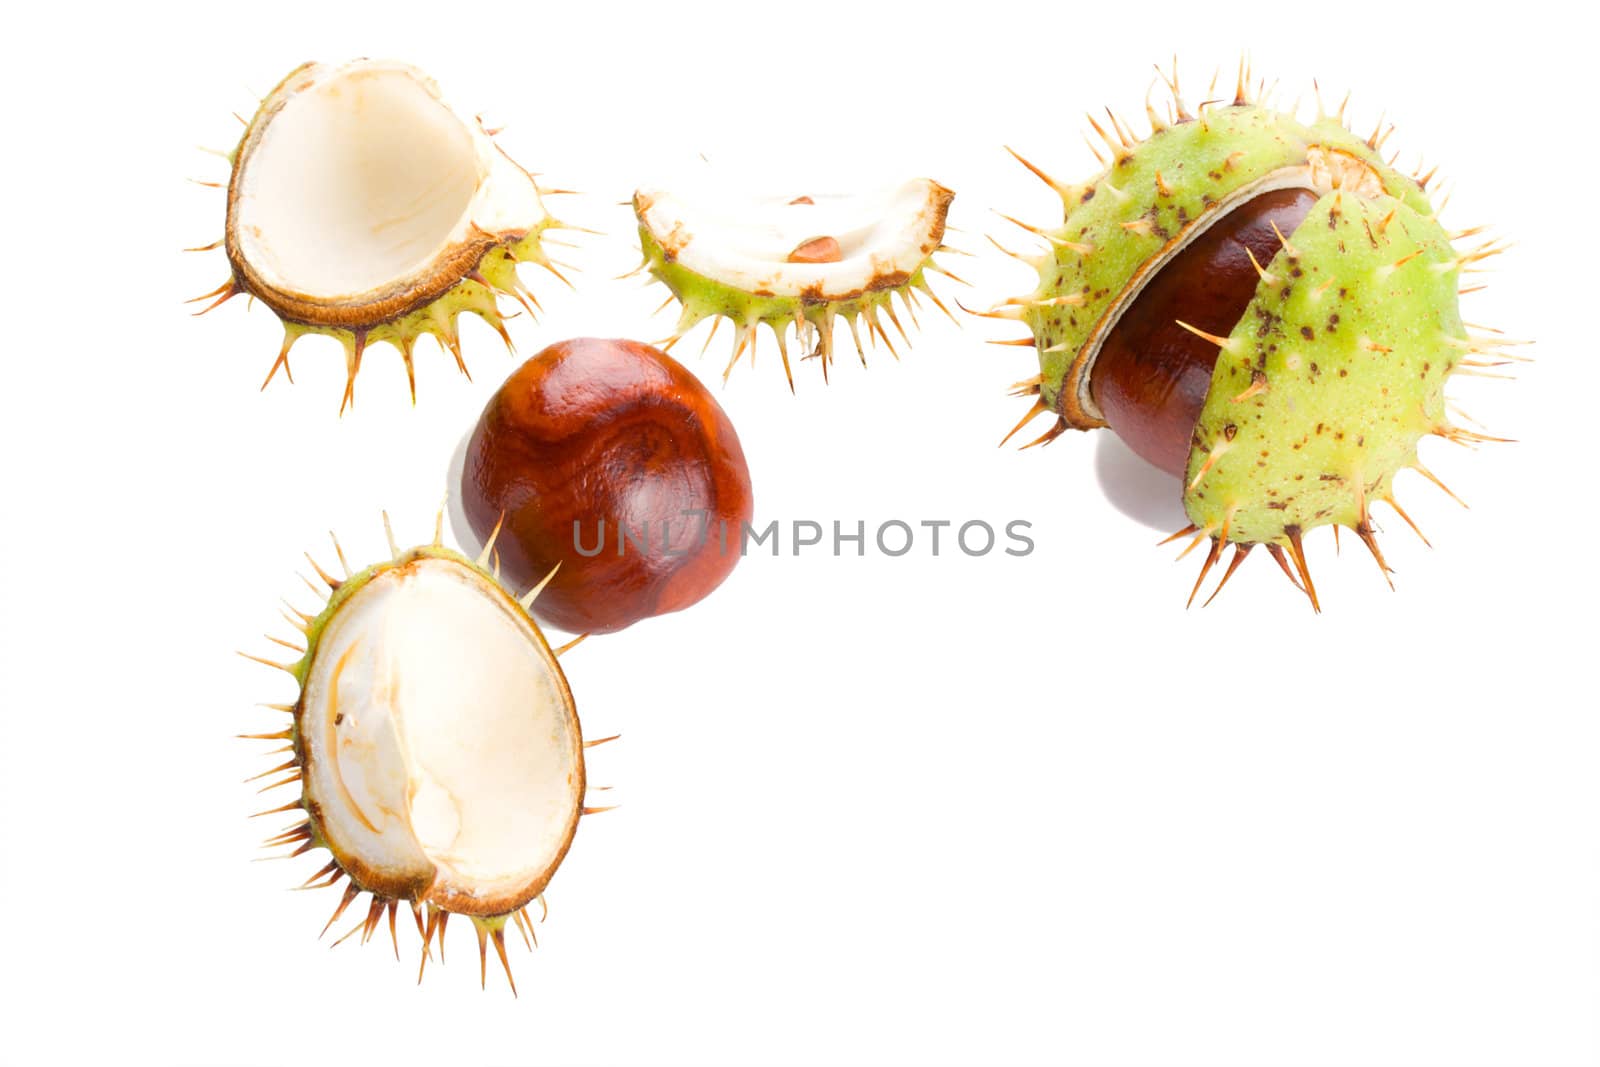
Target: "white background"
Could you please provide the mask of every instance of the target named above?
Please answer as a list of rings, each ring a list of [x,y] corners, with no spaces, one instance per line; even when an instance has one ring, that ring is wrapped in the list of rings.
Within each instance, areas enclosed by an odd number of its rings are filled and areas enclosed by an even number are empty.
[[[603,5],[277,3],[12,12],[4,45],[7,309],[0,405],[4,455],[0,1059],[30,1063],[551,1063],[1592,1064],[1600,1062],[1600,738],[1593,696],[1596,358],[1591,64],[1579,28],[1540,6],[1302,4],[1229,14],[1196,5]],[[1195,90],[1244,51],[1293,98],[1316,76],[1332,100],[1349,88],[1360,133],[1387,111],[1404,164],[1440,162],[1456,190],[1447,223],[1492,223],[1516,243],[1466,315],[1540,342],[1521,380],[1455,386],[1466,410],[1519,443],[1469,452],[1432,440],[1422,457],[1473,506],[1466,512],[1412,474],[1398,488],[1435,548],[1384,522],[1396,593],[1349,537],[1339,558],[1325,529],[1308,540],[1325,612],[1318,618],[1265,559],[1252,560],[1210,609],[1182,609],[1195,565],[1153,542],[1182,523],[1176,493],[1101,434],[1022,453],[994,446],[1024,407],[1004,387],[1033,372],[1030,350],[987,346],[1004,324],[930,320],[903,361],[842,362],[830,388],[807,363],[790,397],[770,347],[718,394],[740,431],[755,481],[758,520],[1029,519],[1038,548],[1029,558],[756,556],[696,609],[589,642],[565,658],[588,733],[625,735],[591,754],[590,772],[624,807],[586,821],[552,887],[538,953],[514,948],[520,1000],[494,976],[481,993],[469,927],[454,929],[449,962],[414,986],[417,939],[330,951],[315,938],[335,895],[286,892],[322,861],[251,863],[274,820],[248,821],[259,758],[235,733],[276,727],[254,701],[291,699],[290,682],[233,654],[268,651],[279,596],[309,603],[294,571],[337,530],[354,559],[377,558],[385,507],[405,540],[427,537],[456,443],[516,362],[481,323],[463,327],[472,383],[425,343],[415,410],[392,351],[370,352],[353,413],[336,418],[343,369],[332,341],[302,341],[288,382],[257,392],[280,338],[271,313],[238,300],[199,320],[180,301],[224,280],[222,255],[178,252],[220,236],[222,196],[184,179],[223,180],[226,165],[192,146],[230,147],[256,98],[299,61],[373,55],[417,62],[550,183],[584,191],[553,206],[607,236],[580,238],[576,293],[529,269],[548,316],[509,324],[522,358],[574,334],[662,338],[661,291],[611,279],[635,263],[628,194],[658,166],[700,152],[722,167],[766,166],[846,186],[927,174],[958,191],[952,215],[971,307],[1023,290],[1032,278],[982,239],[1025,245],[990,209],[1053,223],[1054,198],[1001,151],[1008,143],[1070,179],[1095,169],[1079,135],[1087,108],[1137,115],[1155,63],[1178,52]],[[710,382],[727,354],[725,330],[702,359],[696,334],[678,353]]]

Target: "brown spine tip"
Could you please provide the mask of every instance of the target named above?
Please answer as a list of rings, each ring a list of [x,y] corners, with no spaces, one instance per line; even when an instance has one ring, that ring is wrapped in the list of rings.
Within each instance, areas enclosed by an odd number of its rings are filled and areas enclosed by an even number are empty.
[[[1206,607],[1218,596],[1249,553],[1254,547],[1254,543],[1235,542],[1234,553],[1218,584],[1202,606]]]
[[[322,888],[335,883],[342,872],[336,859],[331,861],[299,886],[298,889]],[[334,876],[331,881],[321,884],[316,884],[330,875]]]
[[[591,635],[586,632],[559,646],[554,649],[554,654],[560,656],[575,648]]]
[[[1040,415],[1046,413],[1051,409],[1041,400],[1036,400],[1022,418],[1002,439],[999,443],[999,447],[1003,447],[1018,433],[1034,419]]]
[[[526,906],[512,913],[519,930],[529,951],[533,951],[537,946],[537,938],[533,931],[531,920],[526,913]]]
[[[286,331],[284,340],[277,358],[261,386],[261,390],[265,390],[275,376],[278,369],[282,367],[287,379],[292,386],[293,382],[292,373],[288,359],[289,352],[299,336],[294,333]]]
[[[380,923],[385,907],[385,899],[374,893],[369,904],[369,911],[362,924],[362,932],[360,943],[364,945],[370,940]]]
[[[493,929],[491,936],[495,950],[501,963],[514,997],[518,997],[514,979],[505,946],[503,925]]]
[[[1301,528],[1297,526],[1287,526],[1284,531],[1289,541],[1291,557],[1301,580],[1302,586],[1312,605],[1314,612],[1320,613],[1320,606],[1303,549]]]
[[[353,881],[347,886],[340,902],[320,933],[319,938],[325,935],[330,928],[340,917],[348,907],[361,892],[360,888]]]
[[[1364,518],[1354,529],[1359,537],[1366,546],[1374,558],[1391,590],[1393,590],[1392,570],[1387,563],[1376,540],[1373,528]]]
[[[480,922],[475,925],[480,957],[480,989],[486,989],[486,961],[487,933],[485,928]]]
[[[1220,538],[1212,538],[1212,546],[1205,559],[1186,603],[1186,609],[1192,606],[1193,601],[1197,596],[1206,577],[1220,557],[1225,542]]]
[[[423,949],[422,966],[419,966],[419,984],[425,963],[432,958],[432,945],[435,934],[440,925],[440,918],[444,913],[432,905],[427,906],[427,920],[422,939]],[[441,964],[443,961],[442,936],[440,942],[440,950]]]
[[[1286,556],[1281,546],[1275,543],[1268,543],[1266,548],[1285,576],[1297,590],[1305,591],[1290,566]]]
[[[1199,527],[1191,523],[1184,528],[1170,535],[1157,543],[1157,547],[1166,545],[1198,532]]]

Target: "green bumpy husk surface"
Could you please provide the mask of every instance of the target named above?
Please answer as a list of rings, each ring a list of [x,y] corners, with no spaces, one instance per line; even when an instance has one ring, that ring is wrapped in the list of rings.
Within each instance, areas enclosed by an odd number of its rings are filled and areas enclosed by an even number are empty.
[[[1056,433],[1105,425],[1089,393],[1089,377],[1096,348],[1148,278],[1210,222],[1271,188],[1312,187],[1321,197],[1265,270],[1251,302],[1223,346],[1193,439],[1184,492],[1184,507],[1196,529],[1224,542],[1284,544],[1308,528],[1333,522],[1366,531],[1369,501],[1388,498],[1396,471],[1415,464],[1419,438],[1446,428],[1442,384],[1470,346],[1457,309],[1460,261],[1420,185],[1383,161],[1374,147],[1329,117],[1307,124],[1269,108],[1237,101],[1158,128],[1144,141],[1112,141],[1115,158],[1094,181],[1074,188],[1046,179],[1061,195],[1065,210],[1061,227],[1038,231],[1053,248],[1039,261],[1039,288],[1015,301],[1039,351],[1038,408],[1060,415]]]
[[[1228,532],[1228,540],[1250,543],[1282,541],[1287,528],[1307,529],[1332,522],[1358,529],[1366,524],[1368,502],[1389,497],[1393,475],[1416,462],[1418,440],[1445,425],[1443,385],[1460,357],[1465,333],[1457,309],[1457,271],[1449,240],[1435,220],[1386,195],[1369,199],[1337,191],[1321,198],[1269,266],[1249,307],[1220,354],[1192,444],[1184,503],[1190,519],[1202,529]]]

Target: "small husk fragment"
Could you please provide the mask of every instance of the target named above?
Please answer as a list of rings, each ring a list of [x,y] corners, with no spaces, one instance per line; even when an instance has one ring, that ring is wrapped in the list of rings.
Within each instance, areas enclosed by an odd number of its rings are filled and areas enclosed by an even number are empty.
[[[856,194],[753,197],[707,184],[676,189],[639,189],[633,199],[645,269],[669,289],[682,308],[672,337],[660,343],[667,350],[703,319],[713,318],[712,336],[723,317],[734,325],[733,353],[723,373],[724,381],[747,349],[754,364],[758,326],[772,331],[791,391],[795,388],[788,347],[791,329],[806,358],[818,358],[826,381],[834,355],[834,319],[845,321],[863,366],[866,358],[859,329],[864,325],[870,343],[882,342],[897,359],[899,354],[882,320],[886,318],[903,345],[911,342],[893,302],[896,297],[914,327],[921,294],[947,315],[951,314],[928,284],[928,274],[939,273],[961,281],[933,259],[935,253],[953,251],[944,244],[947,211],[955,194],[931,179],[915,179],[884,191]]]

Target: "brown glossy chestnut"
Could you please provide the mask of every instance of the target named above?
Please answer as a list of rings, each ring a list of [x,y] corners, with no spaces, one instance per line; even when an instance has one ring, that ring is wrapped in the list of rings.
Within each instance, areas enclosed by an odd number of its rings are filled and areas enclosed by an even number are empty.
[[[752,515],[752,489],[745,458],[732,423],[698,378],[658,349],[635,341],[579,338],[552,345],[531,358],[508,379],[487,404],[466,448],[461,498],[470,527],[484,540],[504,518],[495,546],[504,576],[516,587],[532,586],[560,567],[531,610],[554,627],[573,633],[610,633],[648,617],[687,608],[717,588],[739,560],[743,528]]]
[[[1190,440],[1207,396],[1219,350],[1215,343],[1177,325],[1180,321],[1207,333],[1227,337],[1245,313],[1260,280],[1255,263],[1268,264],[1281,247],[1279,234],[1292,233],[1317,201],[1317,195],[1301,188],[1265,193],[1232,211],[1187,245],[1146,284],[1106,338],[1096,358],[1090,377],[1091,392],[1110,428],[1138,454],[1159,468],[1183,478],[1190,453]]]

